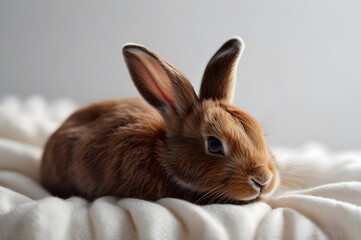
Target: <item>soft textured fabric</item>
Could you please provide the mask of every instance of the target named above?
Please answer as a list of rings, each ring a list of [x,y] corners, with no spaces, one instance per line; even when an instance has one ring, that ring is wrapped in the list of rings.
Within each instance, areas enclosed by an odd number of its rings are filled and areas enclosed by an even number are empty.
[[[242,206],[220,205],[199,206],[176,199],[162,199],[156,202],[151,202],[135,199],[120,199],[113,197],[103,197],[92,202],[76,197],[64,200],[51,196],[39,183],[38,174],[42,148],[48,136],[76,107],[69,101],[63,100],[49,104],[40,97],[34,97],[22,102],[14,97],[6,97],[0,103],[0,239],[168,239],[349,239],[361,239],[361,151],[335,153],[318,144],[308,144],[296,149],[275,148],[273,151],[280,166],[281,185],[270,200]]]

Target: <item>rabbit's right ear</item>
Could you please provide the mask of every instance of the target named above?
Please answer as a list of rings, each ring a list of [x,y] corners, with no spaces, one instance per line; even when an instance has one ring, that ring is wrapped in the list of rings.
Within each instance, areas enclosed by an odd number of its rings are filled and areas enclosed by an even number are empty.
[[[135,44],[126,44],[123,48],[123,55],[132,79],[138,90],[145,100],[157,109],[162,115],[175,113],[181,116],[186,114],[198,100],[195,92],[189,81],[184,77],[182,73],[165,59],[143,46]]]
[[[205,70],[202,81],[200,91],[200,100],[208,99],[221,100],[226,102],[231,103],[233,99],[235,85],[236,79],[237,65],[240,58],[244,49],[244,45],[243,40],[239,37],[234,37],[225,43],[224,43],[220,49],[215,53],[209,62]]]

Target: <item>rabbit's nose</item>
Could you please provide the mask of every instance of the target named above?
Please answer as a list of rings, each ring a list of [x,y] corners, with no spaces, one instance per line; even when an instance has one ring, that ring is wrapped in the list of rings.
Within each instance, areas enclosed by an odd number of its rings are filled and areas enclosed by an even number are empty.
[[[253,177],[249,177],[249,182],[253,187],[257,189],[262,190],[262,188],[267,187],[271,181],[272,180],[272,176],[268,178],[261,178]]]

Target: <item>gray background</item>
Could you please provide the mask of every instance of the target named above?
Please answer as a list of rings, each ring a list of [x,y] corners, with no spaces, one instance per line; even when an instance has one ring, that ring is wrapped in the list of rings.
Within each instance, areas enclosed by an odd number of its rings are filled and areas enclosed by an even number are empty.
[[[38,0],[0,0],[0,97],[9,94],[16,94],[24,99],[34,94],[41,94],[51,101],[60,97],[70,97],[80,104],[85,104],[99,99],[130,96],[138,94],[130,79],[121,54],[121,46],[129,41],[144,44],[165,57],[183,71],[198,91],[202,74],[207,62],[220,45],[231,36],[238,35],[244,39],[246,48],[238,69],[238,79],[234,103],[256,117],[264,126],[268,142],[272,145],[295,146],[310,141],[318,141],[336,149],[360,149],[361,123],[360,95],[361,83],[361,1],[302,0],[298,1],[281,0],[233,1],[110,1],[66,0],[60,1]]]

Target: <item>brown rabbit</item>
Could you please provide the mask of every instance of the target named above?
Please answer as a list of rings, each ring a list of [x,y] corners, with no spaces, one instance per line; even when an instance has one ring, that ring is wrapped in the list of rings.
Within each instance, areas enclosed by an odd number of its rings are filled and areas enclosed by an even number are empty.
[[[143,46],[129,43],[123,47],[123,54],[133,81],[139,92],[148,103],[139,98],[120,99],[98,102],[80,109],[70,116],[56,132],[49,139],[44,150],[41,169],[41,182],[53,194],[60,197],[81,196],[90,200],[107,195],[122,197],[138,198],[153,201],[166,197],[183,199],[195,203],[203,204],[218,203],[248,203],[259,199],[273,191],[278,183],[277,169],[272,155],[266,146],[261,125],[251,116],[231,104],[234,90],[237,64],[244,47],[243,41],[237,36],[226,42],[214,55],[207,66],[203,77],[199,97],[195,93],[193,87],[183,74],[165,59]]]

